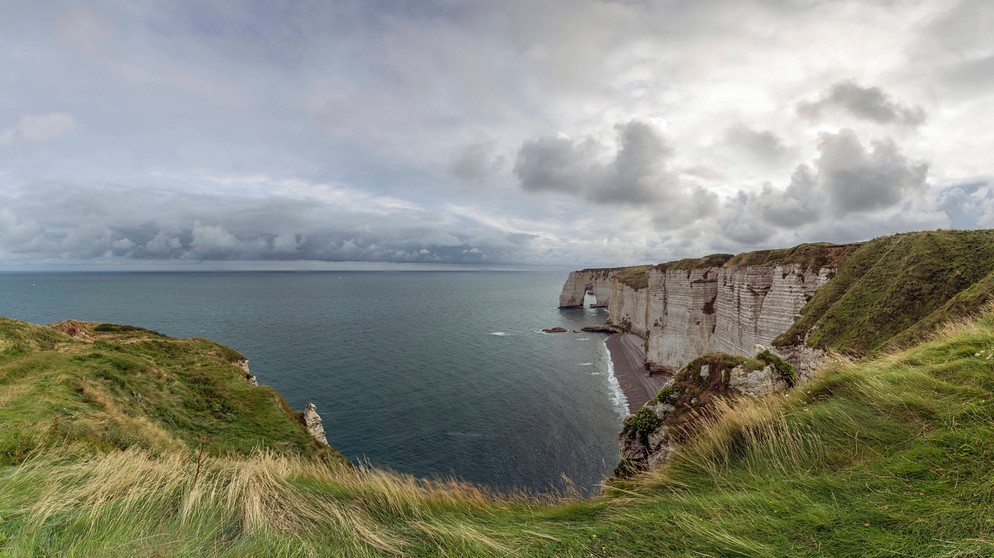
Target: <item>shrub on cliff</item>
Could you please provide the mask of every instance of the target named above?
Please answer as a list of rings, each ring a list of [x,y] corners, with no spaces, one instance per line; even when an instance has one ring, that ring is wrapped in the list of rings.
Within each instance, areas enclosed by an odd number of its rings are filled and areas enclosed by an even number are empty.
[[[622,434],[631,440],[637,440],[644,445],[648,444],[648,436],[663,424],[661,420],[647,407],[643,407],[635,414],[630,416],[625,419]]]
[[[774,369],[789,387],[793,387],[797,382],[798,377],[795,368],[790,364],[769,350],[764,350],[757,354],[756,358],[764,363],[773,367]]]

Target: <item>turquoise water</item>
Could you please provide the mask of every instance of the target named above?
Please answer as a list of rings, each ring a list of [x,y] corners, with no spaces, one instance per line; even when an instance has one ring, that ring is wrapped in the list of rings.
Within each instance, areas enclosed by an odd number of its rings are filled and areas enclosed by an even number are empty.
[[[565,477],[587,494],[611,471],[618,459],[616,435],[620,428],[622,410],[609,380],[609,362],[602,334],[542,334],[541,329],[562,326],[572,330],[606,321],[606,310],[556,308],[565,273],[499,272],[238,272],[232,273],[61,273],[0,275],[0,315],[41,324],[70,319],[138,325],[172,336],[210,338],[244,353],[260,382],[277,388],[297,410],[312,400],[323,418],[330,443],[351,459],[422,476],[451,476],[496,487],[538,490],[563,486]]]

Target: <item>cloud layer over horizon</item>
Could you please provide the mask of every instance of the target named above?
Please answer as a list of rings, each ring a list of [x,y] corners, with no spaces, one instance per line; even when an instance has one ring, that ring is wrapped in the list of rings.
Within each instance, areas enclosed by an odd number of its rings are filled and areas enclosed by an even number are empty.
[[[242,262],[291,267],[337,261],[396,264],[601,266],[659,262],[710,253],[790,246],[809,241],[847,242],[911,230],[994,227],[994,175],[989,158],[994,139],[994,4],[980,0],[871,2],[705,0],[701,2],[572,0],[473,2],[446,0],[419,2],[106,2],[55,2],[4,8],[0,106],[0,268],[80,266],[162,268]]]

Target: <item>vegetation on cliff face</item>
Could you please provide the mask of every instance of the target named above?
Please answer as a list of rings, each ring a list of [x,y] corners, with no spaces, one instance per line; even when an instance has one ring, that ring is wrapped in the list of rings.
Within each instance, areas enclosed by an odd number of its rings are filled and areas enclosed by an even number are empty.
[[[0,556],[384,556],[650,556],[669,555],[756,556],[990,556],[994,521],[994,402],[994,309],[989,308],[971,323],[942,327],[933,341],[854,363],[841,358],[828,364],[813,380],[774,397],[742,398],[733,409],[719,399],[670,463],[629,480],[613,481],[602,496],[583,501],[496,495],[455,482],[427,481],[346,464],[323,455],[267,389],[250,387],[218,346],[202,340],[173,340],[139,332],[93,333],[92,342],[74,340],[48,329],[6,320],[0,323],[0,427],[7,449],[17,430],[30,433],[23,451],[0,462]],[[213,447],[197,468],[197,431],[182,432],[155,414],[161,408],[181,409],[195,429],[228,420],[209,403],[193,403],[196,382],[178,377],[181,372],[212,377],[214,396],[234,405],[253,390],[284,436],[216,425],[207,435],[221,439],[250,434],[261,449],[255,452],[232,440]],[[134,441],[116,442],[103,432],[115,426],[135,431]],[[77,380],[107,399],[98,401],[74,390]],[[159,403],[144,406],[130,390],[145,398],[163,396]],[[673,389],[666,400],[686,395]],[[97,352],[103,356],[73,360]]]
[[[773,344],[781,346],[803,343],[818,348],[840,351],[859,356],[877,351],[892,343],[904,346],[924,338],[939,325],[951,318],[966,316],[979,311],[994,293],[994,230],[976,231],[935,231],[903,234],[879,238],[863,243],[838,268],[835,277],[820,289],[802,310],[802,316]]]

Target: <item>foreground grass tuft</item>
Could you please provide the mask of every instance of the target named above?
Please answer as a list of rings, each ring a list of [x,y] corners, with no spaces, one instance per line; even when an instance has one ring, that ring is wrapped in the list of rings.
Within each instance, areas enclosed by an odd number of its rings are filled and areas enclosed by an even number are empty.
[[[0,556],[376,556],[994,556],[994,337],[994,313],[989,309],[973,322],[942,328],[931,341],[861,363],[837,357],[812,380],[774,397],[741,400],[733,407],[717,398],[709,415],[701,417],[696,440],[686,444],[668,465],[606,486],[602,496],[586,500],[496,494],[450,480],[426,481],[279,447],[208,453],[195,484],[196,447],[170,427],[160,426],[179,448],[149,441],[148,446],[105,447],[86,437],[59,436],[49,442],[45,437],[59,408],[20,406],[20,399],[31,395],[61,403],[63,391],[46,392],[46,384],[29,380],[37,374],[60,374],[101,385],[88,364],[61,359],[93,350],[68,339],[35,340],[37,347],[0,361],[4,416],[48,426],[29,430],[35,447],[0,466]],[[10,397],[6,386],[22,386]]]

